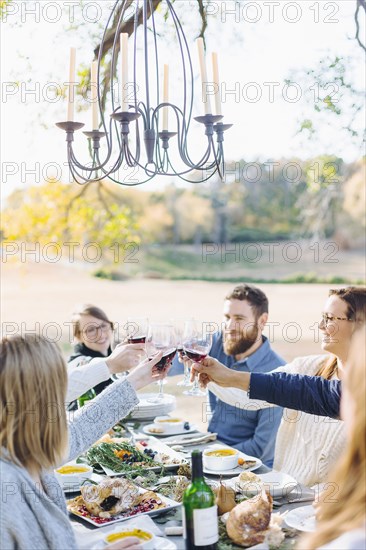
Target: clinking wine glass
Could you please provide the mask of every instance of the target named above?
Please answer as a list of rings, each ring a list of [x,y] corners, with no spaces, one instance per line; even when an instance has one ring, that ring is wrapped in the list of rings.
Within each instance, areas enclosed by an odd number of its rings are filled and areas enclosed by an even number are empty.
[[[124,327],[128,344],[145,344],[147,334],[148,326],[148,318],[142,317],[128,317],[126,325]],[[145,353],[141,352],[138,357],[140,362],[145,358]]]
[[[151,324],[148,329],[145,345],[146,353],[149,358],[151,358],[158,352],[163,352],[163,355],[159,362],[154,367],[161,371],[165,369],[168,364],[173,360],[177,350],[175,333],[173,325],[163,324]],[[149,399],[150,402],[158,402],[164,397],[163,384],[164,380],[159,380],[159,392],[155,398]]]
[[[131,344],[136,343],[145,343],[147,334],[148,326],[148,319],[144,317],[128,317],[127,322],[124,328],[125,328],[127,337],[127,342]]]
[[[205,323],[200,324],[196,322],[192,322],[187,325],[184,336],[183,347],[184,354],[193,361],[198,362],[203,361],[210,351],[212,346],[212,341],[211,324]],[[206,392],[200,390],[197,376],[195,376],[192,389],[182,392],[186,395],[197,397],[206,395]]]
[[[191,323],[194,322],[193,318],[188,319],[184,318],[175,318],[170,320],[171,324],[173,325],[176,337],[177,351],[180,356],[179,358],[180,362],[183,362],[184,368],[184,374],[183,379],[178,382],[176,386],[182,386],[189,387],[193,385],[190,381],[190,373],[189,362],[183,351],[183,343],[184,337]]]

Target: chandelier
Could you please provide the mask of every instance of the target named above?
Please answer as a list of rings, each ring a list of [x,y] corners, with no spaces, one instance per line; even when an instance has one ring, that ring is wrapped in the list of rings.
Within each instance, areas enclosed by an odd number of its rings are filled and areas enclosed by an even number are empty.
[[[202,113],[194,118],[201,133],[201,139],[196,136],[194,149],[198,149],[197,139],[203,142],[201,157],[194,161],[188,146],[193,111],[194,93],[193,66],[187,40],[180,21],[170,0],[165,0],[169,17],[173,23],[178,53],[172,71],[168,64],[161,63],[162,58],[159,35],[154,14],[153,0],[117,0],[112,8],[99,49],[98,60],[93,62],[91,67],[90,96],[92,107],[92,129],[83,133],[88,141],[89,161],[83,164],[76,157],[73,145],[75,132],[83,128],[84,124],[74,121],[76,49],[71,47],[68,92],[67,122],[56,123],[66,134],[68,164],[74,180],[80,184],[107,179],[122,185],[133,186],[142,184],[157,176],[179,177],[188,182],[203,182],[216,174],[223,180],[225,170],[224,153],[224,132],[233,125],[223,123],[217,53],[212,53],[213,80],[209,82],[203,38],[197,38],[198,54],[201,76],[201,99]],[[102,99],[107,95],[101,86],[101,66],[107,40],[111,40],[112,25],[114,30],[110,73],[109,114]],[[169,75],[172,73],[181,95],[177,103],[168,101],[171,90],[169,86]],[[127,16],[133,19],[133,31],[130,41],[127,33],[121,31]],[[215,115],[212,108],[211,95],[215,102]],[[126,178],[126,170],[135,176]],[[141,35],[141,43],[137,40]],[[118,82],[116,75],[119,71]]]

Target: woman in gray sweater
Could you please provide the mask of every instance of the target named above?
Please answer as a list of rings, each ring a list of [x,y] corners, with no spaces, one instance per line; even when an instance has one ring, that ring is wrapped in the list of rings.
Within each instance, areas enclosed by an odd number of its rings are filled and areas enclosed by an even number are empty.
[[[125,378],[111,385],[85,408],[76,412],[72,422],[68,423],[65,408],[65,400],[67,385],[67,372],[65,362],[57,345],[40,336],[33,335],[5,337],[0,343],[0,440],[1,445],[0,468],[2,493],[0,520],[1,524],[0,545],[1,550],[73,550],[78,547],[68,517],[63,492],[53,473],[54,468],[79,456],[119,420],[127,415],[138,402],[136,391],[155,380],[163,377],[165,373],[159,373],[152,367],[161,359],[161,354],[150,361],[146,361]],[[135,543],[137,539],[131,539],[127,545],[119,543],[106,547],[115,550],[121,548],[140,548]]]

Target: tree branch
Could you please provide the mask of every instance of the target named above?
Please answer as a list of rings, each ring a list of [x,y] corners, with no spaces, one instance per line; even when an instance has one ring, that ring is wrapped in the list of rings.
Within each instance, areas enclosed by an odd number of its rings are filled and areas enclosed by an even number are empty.
[[[97,192],[99,200],[100,200],[103,205],[108,215],[111,220],[113,218],[113,214],[109,208],[109,207],[103,196],[101,191],[103,187],[102,182],[98,182]]]
[[[355,37],[358,43],[362,49],[366,52],[366,48],[364,44],[362,43],[360,38],[359,35],[360,31],[359,18],[359,12],[360,8],[363,8],[366,15],[366,1],[364,0],[357,0],[357,6],[355,11],[354,18],[356,26],[356,33]]]
[[[114,17],[112,27],[107,33],[105,41],[103,46],[102,57],[103,58],[113,46],[114,40],[119,18],[121,13],[122,7],[122,3],[121,6],[117,11]],[[134,23],[135,17],[133,14],[127,21],[122,24],[121,29],[121,33],[127,33],[130,37],[133,33],[134,29]],[[153,10],[151,11],[150,7],[150,3],[148,3],[148,10],[147,17],[150,18],[152,11],[155,12],[162,0],[152,0]],[[143,10],[144,9],[140,8],[138,14],[138,26],[142,24],[143,20]],[[94,50],[95,59],[98,59],[99,54],[101,45],[100,43]],[[116,47],[116,53],[118,53],[120,46],[119,40],[117,40]],[[134,0],[128,0],[127,8],[132,4]]]
[[[207,15],[204,4],[203,5],[203,0],[198,0],[198,3],[199,13],[201,17],[201,29],[198,37],[202,37],[204,40],[204,35],[208,24],[207,21]]]

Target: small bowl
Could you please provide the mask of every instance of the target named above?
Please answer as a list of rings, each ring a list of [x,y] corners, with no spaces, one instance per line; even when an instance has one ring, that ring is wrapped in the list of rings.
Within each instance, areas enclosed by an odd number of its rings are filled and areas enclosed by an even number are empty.
[[[75,490],[79,490],[81,484],[86,480],[90,478],[93,472],[93,468],[85,464],[68,463],[54,470],[55,475],[60,484],[64,488],[69,489],[75,486]]]
[[[159,428],[163,428],[165,433],[173,433],[183,431],[185,421],[180,418],[176,417],[164,416],[159,416],[154,419],[154,424],[156,424]]]
[[[140,529],[132,526],[129,528],[121,528],[111,533],[104,538],[105,544],[112,544],[122,540],[128,537],[135,537],[139,539],[142,550],[155,550],[155,535],[151,531],[144,529]]]
[[[226,470],[235,469],[238,465],[239,452],[236,449],[224,447],[212,446],[203,451],[203,466],[209,470],[216,471],[222,471]]]

